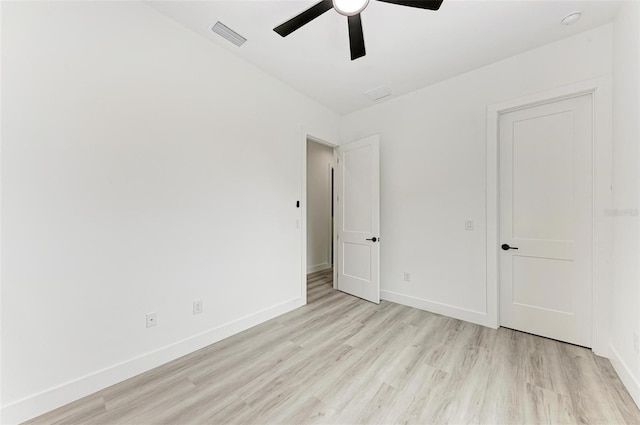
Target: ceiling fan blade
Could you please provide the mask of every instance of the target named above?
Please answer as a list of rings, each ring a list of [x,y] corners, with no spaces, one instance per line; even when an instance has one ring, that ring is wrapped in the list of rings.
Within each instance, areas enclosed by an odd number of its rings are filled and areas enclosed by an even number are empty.
[[[378,1],[400,5],[411,7],[418,8],[433,10],[438,10],[443,2],[443,0],[378,0]]]
[[[358,15],[348,16],[348,22],[349,34],[351,57],[351,61],[366,55],[364,40],[361,17],[359,13]]]
[[[274,31],[283,37],[285,37],[324,13],[333,8],[332,0],[322,0],[293,18],[274,28]]]

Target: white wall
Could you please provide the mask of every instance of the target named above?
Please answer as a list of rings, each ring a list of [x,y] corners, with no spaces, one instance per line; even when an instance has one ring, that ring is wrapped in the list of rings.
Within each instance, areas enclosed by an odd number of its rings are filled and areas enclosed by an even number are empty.
[[[330,168],[333,163],[333,148],[308,140],[307,145],[307,272],[310,273],[331,268],[331,241],[332,237],[331,216],[331,183]]]
[[[637,403],[640,407],[640,355],[634,351],[633,342],[634,331],[640,336],[640,231],[638,211],[640,207],[640,71],[640,2],[626,2],[621,9],[615,22],[613,35],[614,47],[613,52],[614,98],[613,157],[614,169],[613,212],[612,216],[614,235],[613,267],[614,271],[613,293],[611,357],[614,366]]]
[[[324,139],[337,139],[338,116],[143,4],[126,2],[2,2],[2,382],[2,424],[23,420],[162,363],[300,305],[301,301],[301,234],[294,223],[302,217],[294,202],[301,197],[301,127]],[[145,313],[158,312],[158,327],[145,329]],[[204,299],[204,314],[192,316],[192,301]]]
[[[610,74],[611,60],[612,26],[608,25],[530,51],[442,82],[412,93],[346,116],[341,123],[341,141],[354,140],[373,133],[381,134],[381,239],[381,285],[383,298],[487,325],[486,232],[486,113],[488,105]],[[475,231],[465,231],[465,219],[475,220]],[[404,271],[411,273],[411,282],[403,282]]]

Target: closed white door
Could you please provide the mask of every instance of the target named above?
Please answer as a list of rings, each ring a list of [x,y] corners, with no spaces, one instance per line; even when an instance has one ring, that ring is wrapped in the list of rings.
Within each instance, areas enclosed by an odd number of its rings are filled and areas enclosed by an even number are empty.
[[[540,105],[501,114],[499,124],[500,164],[500,322],[503,326],[575,344],[590,347],[592,340],[592,165],[593,111],[591,94]]]
[[[338,174],[337,213],[338,235],[337,288],[342,291],[378,304],[380,300],[379,264],[380,260],[379,185],[379,136],[375,135],[358,141],[343,145],[338,148]]]

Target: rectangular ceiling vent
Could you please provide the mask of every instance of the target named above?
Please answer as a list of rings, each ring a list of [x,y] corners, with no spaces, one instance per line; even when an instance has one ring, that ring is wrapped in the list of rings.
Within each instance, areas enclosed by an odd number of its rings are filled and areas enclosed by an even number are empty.
[[[365,93],[372,101],[376,101],[384,98],[389,96],[393,93],[392,92],[390,88],[385,86],[381,86],[373,89],[366,92]]]
[[[247,40],[247,39],[236,32],[219,21],[217,21],[211,28],[212,31],[217,34],[239,47],[243,45]]]

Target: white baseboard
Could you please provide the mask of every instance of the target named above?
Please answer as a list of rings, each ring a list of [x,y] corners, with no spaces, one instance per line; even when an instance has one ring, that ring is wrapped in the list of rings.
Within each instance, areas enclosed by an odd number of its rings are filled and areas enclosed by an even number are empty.
[[[307,268],[307,274],[308,274],[325,270],[331,268],[331,264],[327,262],[324,263],[308,267]]]
[[[214,343],[304,305],[302,298],[296,298],[249,315],[188,338],[102,370],[97,371],[78,379],[63,384],[2,407],[0,414],[0,423],[6,425],[20,423],[57,408],[161,365]]]
[[[488,327],[492,327],[489,323],[489,319],[486,313],[466,309],[442,303],[427,300],[390,291],[385,290],[381,290],[381,298],[385,300],[439,314]]]
[[[631,372],[628,366],[622,359],[613,345],[610,345],[609,351],[610,357],[609,356],[610,361],[621,380],[635,402],[640,409],[640,382]]]

